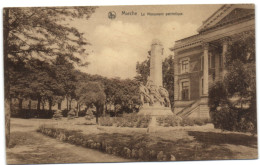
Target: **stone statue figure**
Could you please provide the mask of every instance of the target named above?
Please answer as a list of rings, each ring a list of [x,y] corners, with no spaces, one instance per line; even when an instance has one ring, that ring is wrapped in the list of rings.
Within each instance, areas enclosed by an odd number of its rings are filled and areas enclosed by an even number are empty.
[[[151,77],[149,75],[147,81],[146,86],[148,89],[153,85],[154,85],[153,81],[149,78]]]
[[[167,107],[171,107],[170,106],[169,94],[167,90],[161,86],[160,85],[159,90],[160,94],[164,101],[164,105]]]
[[[151,103],[152,102],[153,104],[153,101],[150,96],[149,94],[149,90],[146,86],[145,87],[141,81],[140,85],[139,90],[140,88],[140,96],[142,105],[144,105],[146,103]]]
[[[157,87],[154,83],[150,78],[150,77],[149,75],[148,80],[146,84],[146,88],[149,90],[149,94],[151,99],[151,103],[152,105],[157,102],[159,102],[160,98],[159,93]]]
[[[155,85],[151,85],[150,88],[150,94],[153,98],[155,103],[156,102],[157,104],[157,102],[161,104],[162,106],[163,104],[163,100],[160,94],[157,86]]]
[[[162,106],[166,107],[170,107],[170,103],[168,91],[164,88],[160,86],[161,87],[159,87],[153,83],[153,81],[148,78],[147,84],[144,87],[143,83],[140,83],[140,92],[141,104],[143,105],[147,103],[150,105],[155,105],[153,104],[158,103]]]

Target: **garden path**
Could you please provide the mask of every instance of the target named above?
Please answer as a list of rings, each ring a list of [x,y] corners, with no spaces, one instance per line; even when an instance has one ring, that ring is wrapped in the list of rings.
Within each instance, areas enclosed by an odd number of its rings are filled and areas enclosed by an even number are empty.
[[[85,148],[62,142],[52,138],[46,136],[40,133],[36,132],[37,127],[38,129],[38,124],[28,125],[32,120],[25,124],[26,120],[23,120],[23,124],[18,124],[20,120],[13,119],[11,131],[11,145],[12,147],[6,150],[7,158],[7,164],[21,164],[54,163],[74,163],[97,162],[130,162],[134,160],[126,159],[116,156],[104,153],[91,149]]]

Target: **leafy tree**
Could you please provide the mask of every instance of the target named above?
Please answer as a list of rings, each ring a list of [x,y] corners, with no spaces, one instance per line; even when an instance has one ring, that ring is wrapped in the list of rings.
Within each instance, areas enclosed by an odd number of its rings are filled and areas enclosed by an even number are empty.
[[[111,106],[116,107],[115,113],[130,112],[131,112],[135,109],[139,109],[138,108],[140,104],[139,95],[139,88],[138,81],[129,79],[125,79],[125,80],[118,78],[109,78],[103,77],[99,75],[91,75],[77,71],[75,71],[77,82],[97,82],[104,85],[104,91],[106,95],[105,106],[107,111],[110,108],[106,108]],[[76,93],[77,99],[75,100],[78,100],[78,93],[81,92],[79,83],[77,85]]]
[[[75,28],[69,25],[68,22],[77,18],[84,18],[88,19],[95,10],[96,7],[51,7],[49,8],[5,8],[3,12],[4,28],[4,72],[5,82],[4,80],[5,88],[5,114],[6,136],[6,144],[8,148],[10,136],[10,113],[11,105],[9,72],[10,73],[8,60],[15,61],[20,58],[25,61],[31,60],[32,58],[49,59],[58,55],[63,56],[79,64],[84,64],[77,55],[87,55],[83,46],[88,43],[80,32]]]
[[[96,108],[96,123],[98,123],[98,117],[102,114],[104,105],[105,104],[106,96],[104,92],[104,88],[102,84],[98,82],[81,82],[78,86],[77,90],[76,91],[77,100],[79,103],[80,104],[84,104],[87,106],[89,106],[94,105]]]
[[[56,67],[45,62],[37,60],[30,60],[32,61],[36,61],[36,63],[30,64],[30,67],[32,67],[34,71],[33,73],[34,77],[32,81],[31,87],[34,92],[35,96],[33,97],[36,97],[38,101],[38,111],[39,109],[39,105],[41,101],[44,102],[46,102],[46,100],[49,104],[49,111],[54,103],[55,98],[56,100],[56,96],[61,96],[63,95],[63,91],[64,89],[59,82],[56,75]]]
[[[123,80],[116,78],[112,79],[107,79],[104,84],[105,88],[105,92],[107,97],[106,104],[109,105],[113,105],[115,108],[115,110],[114,110],[116,114],[120,112],[120,113],[125,112],[131,112],[135,109],[139,109],[136,107],[139,107],[140,103],[139,94],[139,85],[138,81],[134,80],[127,79]]]
[[[70,110],[71,108],[70,104],[71,104],[72,99],[75,98],[75,94],[74,92],[76,88],[76,77],[75,69],[73,65],[74,64],[70,62],[63,56],[58,56],[54,62],[53,64],[55,68],[55,76],[59,85],[60,85],[60,89],[62,90],[60,95],[65,97],[67,101],[67,110]]]
[[[53,66],[46,62],[35,59],[31,59],[30,61],[26,62],[19,60],[12,64],[10,68],[10,96],[13,98],[19,98],[19,109],[22,110],[22,105],[23,99],[38,100],[37,110],[40,110],[40,104],[47,101],[49,104],[49,109],[50,111],[53,104],[54,97],[61,94],[60,90],[61,90],[60,86],[57,82],[54,72],[55,68]],[[44,108],[44,104],[43,105]]]
[[[249,32],[241,35],[239,39],[231,44],[226,55],[226,64],[225,64],[227,72],[225,76],[223,81],[217,83],[210,89],[209,94],[209,104],[212,115],[213,122],[215,127],[224,129],[228,130],[245,131],[249,131],[255,134],[257,125],[256,122],[256,81],[255,58],[255,37],[254,32]]]
[[[150,71],[150,56],[148,56],[148,57],[145,61],[141,62],[142,63],[137,62],[136,67],[136,71],[138,75],[135,78],[136,80],[144,83],[145,84],[146,84]]]
[[[163,62],[163,67],[162,65],[163,73],[163,77],[164,87],[169,93],[169,98],[171,103],[171,107],[173,107],[174,103],[174,64],[173,57],[171,54],[170,56],[166,58]]]
[[[28,77],[29,70],[30,69],[25,67],[25,63],[21,60],[19,59],[16,61],[12,61],[14,62],[9,61],[10,69],[10,75],[9,77],[11,86],[10,89],[10,94],[11,98],[15,98],[19,99],[19,110],[22,110],[22,105],[24,97],[25,98],[29,98],[32,92],[31,88],[30,87],[30,81],[28,81],[29,75]]]

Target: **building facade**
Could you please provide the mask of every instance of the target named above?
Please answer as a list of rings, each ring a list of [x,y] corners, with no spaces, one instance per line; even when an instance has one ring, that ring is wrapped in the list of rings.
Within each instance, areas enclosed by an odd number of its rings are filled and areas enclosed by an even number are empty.
[[[255,30],[255,14],[254,5],[244,5],[224,5],[206,20],[203,23],[198,30],[198,34],[176,41],[174,47],[170,49],[175,53],[174,59],[175,63],[174,67],[174,101],[175,99],[174,108],[174,113],[182,117],[199,118],[210,118],[208,103],[208,93],[211,86],[216,82],[224,78],[225,72],[225,57],[229,44],[245,33]]]

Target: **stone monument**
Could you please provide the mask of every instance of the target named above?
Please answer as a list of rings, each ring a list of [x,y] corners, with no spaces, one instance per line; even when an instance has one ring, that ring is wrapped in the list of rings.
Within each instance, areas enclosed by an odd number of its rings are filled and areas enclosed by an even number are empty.
[[[150,75],[145,86],[143,83],[140,83],[140,97],[142,105],[138,114],[157,116],[171,115],[173,114],[171,110],[169,96],[168,91],[164,88],[163,87],[162,65],[163,47],[159,40],[154,40],[152,43],[151,47],[150,68]]]

